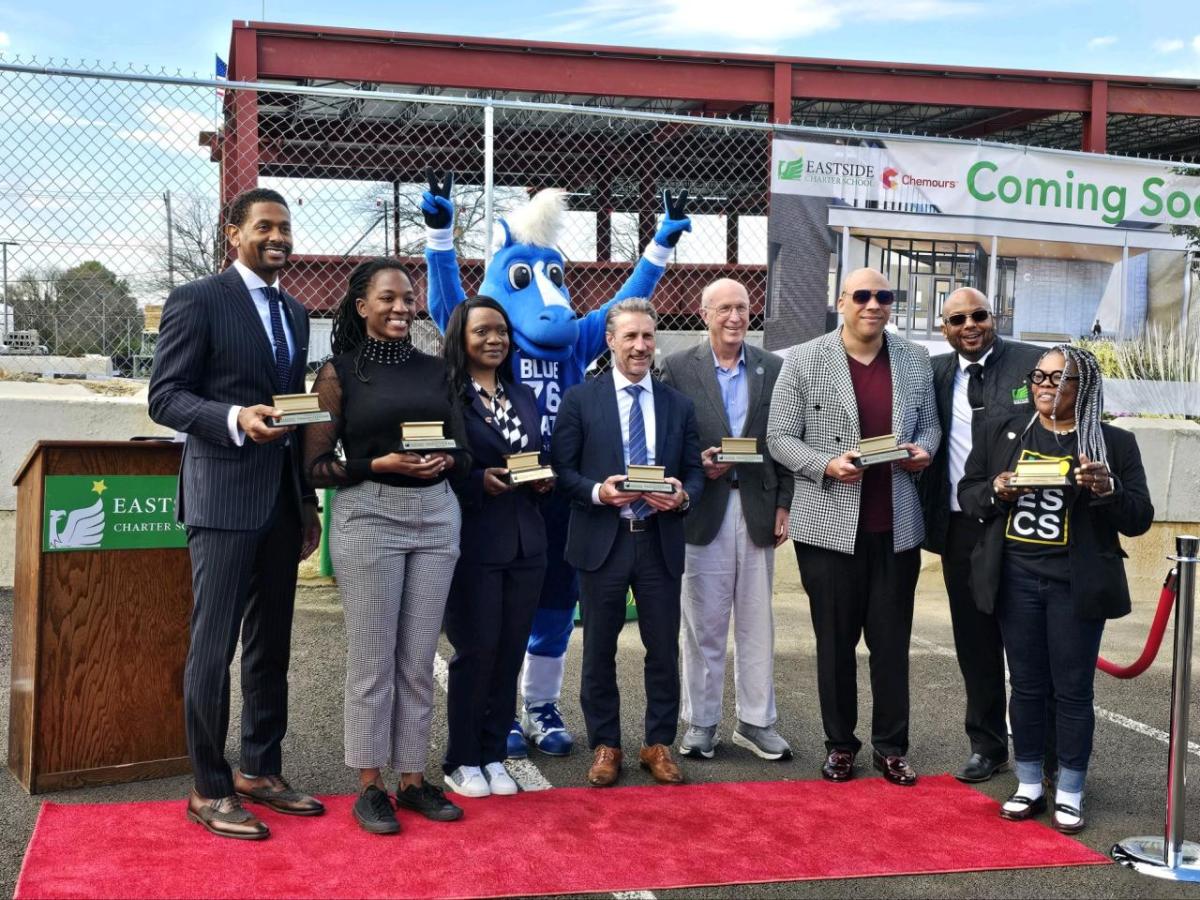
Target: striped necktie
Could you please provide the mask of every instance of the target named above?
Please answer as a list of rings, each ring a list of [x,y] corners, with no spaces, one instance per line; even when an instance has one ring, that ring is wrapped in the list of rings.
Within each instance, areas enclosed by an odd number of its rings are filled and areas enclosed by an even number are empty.
[[[628,458],[631,465],[648,465],[648,451],[646,441],[645,421],[640,403],[640,396],[644,388],[639,384],[631,384],[622,389],[632,398],[629,422]],[[631,504],[631,511],[636,519],[646,519],[651,513],[651,507],[644,500],[638,499]]]
[[[271,327],[277,379],[280,389],[285,392],[289,389],[291,362],[286,335],[283,323],[280,291],[276,288],[267,285],[263,290],[269,304]]]

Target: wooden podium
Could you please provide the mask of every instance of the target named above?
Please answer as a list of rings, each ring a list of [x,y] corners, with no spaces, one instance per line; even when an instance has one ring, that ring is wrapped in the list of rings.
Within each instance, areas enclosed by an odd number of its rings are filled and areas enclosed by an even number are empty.
[[[56,486],[71,481],[51,476],[89,476],[99,499],[105,494],[104,475],[113,483],[135,483],[125,476],[177,476],[183,445],[151,441],[111,442],[42,441],[34,446],[13,479],[18,489],[8,768],[29,793],[169,776],[188,772],[182,699],[183,671],[187,649],[192,596],[190,565],[186,548],[116,549],[61,549],[64,529],[79,535],[81,516],[47,508],[47,478]],[[124,497],[115,509],[111,491],[102,511],[109,513],[109,528],[130,503]],[[120,527],[126,530],[170,530],[162,524]],[[61,541],[55,548],[44,545],[51,534]],[[161,488],[162,479],[143,479]]]

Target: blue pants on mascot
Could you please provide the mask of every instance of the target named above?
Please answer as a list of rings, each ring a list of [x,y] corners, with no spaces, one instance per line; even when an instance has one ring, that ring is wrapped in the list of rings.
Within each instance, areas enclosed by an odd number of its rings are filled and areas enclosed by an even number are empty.
[[[602,306],[582,316],[575,315],[565,283],[564,259],[558,248],[565,223],[565,192],[554,189],[539,191],[528,204],[499,220],[499,240],[478,292],[502,303],[512,323],[514,377],[534,390],[539,403],[543,453],[548,453],[562,393],[583,380],[586,370],[605,348],[605,316],[609,305],[629,297],[650,298],[682,233],[692,228],[685,213],[687,190],[674,199],[664,190],[664,220],[620,290]],[[544,507],[548,541],[548,568],[527,648],[521,687],[524,708],[507,741],[509,758],[526,756],[526,740],[549,755],[567,755],[574,741],[564,724],[559,707],[566,655],[579,593],[577,573],[563,560],[569,514],[569,502],[553,493]],[[425,220],[429,313],[443,332],[454,307],[466,299],[453,243],[454,207],[451,197],[453,177],[449,172],[443,181],[429,172],[430,189],[423,194],[421,207]]]

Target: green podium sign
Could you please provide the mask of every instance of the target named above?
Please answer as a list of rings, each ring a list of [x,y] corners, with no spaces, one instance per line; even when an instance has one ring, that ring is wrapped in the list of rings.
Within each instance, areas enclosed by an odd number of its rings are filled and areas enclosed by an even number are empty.
[[[44,479],[43,528],[43,552],[56,552],[82,550],[97,551],[156,548],[185,548],[187,543],[186,528],[175,520],[176,476],[127,476],[98,474],[82,476],[48,476]]]

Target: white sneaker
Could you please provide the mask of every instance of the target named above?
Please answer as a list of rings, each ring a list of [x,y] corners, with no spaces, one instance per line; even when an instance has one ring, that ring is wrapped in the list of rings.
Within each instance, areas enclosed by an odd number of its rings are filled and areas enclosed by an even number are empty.
[[[486,765],[484,769],[484,777],[492,795],[516,795],[520,789],[517,784],[508,773],[502,762],[493,762]]]
[[[488,796],[492,791],[480,768],[476,766],[460,766],[445,777],[445,784],[452,791],[466,797],[478,798]]]

